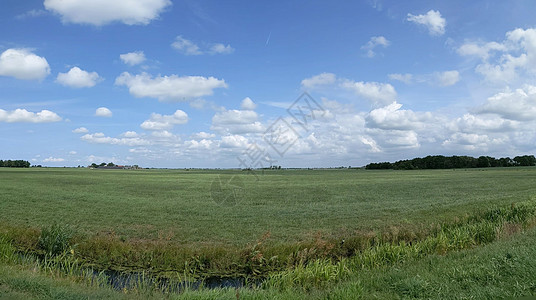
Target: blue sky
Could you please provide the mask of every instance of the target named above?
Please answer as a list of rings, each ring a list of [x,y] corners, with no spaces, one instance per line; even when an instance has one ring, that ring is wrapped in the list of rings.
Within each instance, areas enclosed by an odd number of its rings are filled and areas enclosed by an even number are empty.
[[[73,166],[104,162],[151,167],[265,167],[271,164],[294,167],[360,166],[372,161],[397,160],[433,154],[511,156],[536,153],[536,31],[533,13],[536,9],[535,1],[283,1],[59,0],[3,0],[0,8],[0,91],[0,159],[24,159],[36,164],[51,166]]]

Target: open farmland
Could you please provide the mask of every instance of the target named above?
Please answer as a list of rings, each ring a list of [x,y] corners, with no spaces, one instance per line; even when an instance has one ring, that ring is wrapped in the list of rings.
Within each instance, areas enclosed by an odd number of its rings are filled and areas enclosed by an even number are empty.
[[[30,270],[42,269],[44,273],[84,282],[80,287],[70,285],[74,293],[108,293],[110,278],[104,277],[96,281],[90,270],[150,275],[135,286],[128,286],[133,296],[148,297],[156,290],[167,293],[181,291],[177,297],[222,297],[234,299],[236,292],[225,289],[193,291],[182,291],[184,281],[232,278],[262,280],[262,285],[250,289],[242,286],[238,291],[248,298],[323,298],[332,291],[344,299],[374,294],[395,297],[413,294],[428,297],[433,289],[427,288],[428,281],[444,283],[447,290],[457,288],[444,282],[444,272],[431,267],[423,280],[415,269],[431,257],[473,248],[509,238],[530,229],[536,222],[536,167],[403,171],[369,171],[354,169],[310,170],[270,170],[255,176],[242,171],[192,170],[97,170],[60,168],[0,169],[3,192],[0,197],[0,272],[6,279],[0,279],[0,292],[31,294],[31,290],[19,286],[20,279],[28,282],[23,286],[46,285],[52,293],[67,281],[52,281],[25,274]],[[42,237],[58,229],[60,233],[67,228],[72,237],[68,248],[54,254],[48,251]],[[475,275],[476,281],[466,282],[468,289],[485,294],[485,280]],[[453,276],[461,276],[455,266],[460,258],[436,259],[443,268],[454,268]],[[513,295],[513,289],[497,286],[492,295]],[[524,262],[509,264],[508,272],[522,272]],[[495,276],[495,264],[488,264],[483,277]],[[517,286],[515,294],[530,294],[531,286]],[[498,257],[522,254],[504,254],[506,245],[490,254]],[[165,278],[166,286],[156,288],[151,278]],[[527,236],[520,253],[530,248],[534,242]],[[391,284],[377,287],[369,275]],[[407,277],[401,276],[396,265],[411,271]],[[476,252],[474,261],[486,261]],[[226,184],[228,179],[236,187],[230,190]],[[527,281],[513,274],[512,280]],[[456,290],[457,295],[465,295],[464,290]],[[99,288],[92,291],[87,285]],[[25,253],[22,258],[15,253]]]
[[[91,235],[112,231],[127,240],[151,240],[163,238],[182,244],[200,243],[205,245],[213,243],[239,245],[255,241],[268,231],[274,241],[289,242],[305,239],[318,232],[337,236],[357,230],[380,230],[390,226],[410,226],[448,220],[496,205],[502,205],[529,199],[536,195],[536,168],[516,168],[452,170],[392,171],[335,170],[290,170],[268,171],[258,177],[239,171],[133,170],[95,170],[51,168],[47,169],[0,169],[1,194],[0,205],[1,223],[16,226],[42,227],[58,221],[75,226],[78,231]],[[242,177],[243,188],[235,203],[217,203],[211,197],[211,184],[222,172]]]

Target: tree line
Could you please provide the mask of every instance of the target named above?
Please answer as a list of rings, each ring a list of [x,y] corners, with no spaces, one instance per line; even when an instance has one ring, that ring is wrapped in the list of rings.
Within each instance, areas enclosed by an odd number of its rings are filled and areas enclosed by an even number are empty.
[[[534,155],[517,156],[512,159],[508,157],[498,159],[490,156],[481,156],[477,158],[468,156],[447,156],[437,155],[435,156],[428,156],[421,158],[415,158],[408,160],[400,160],[393,163],[387,162],[371,163],[365,166],[366,169],[387,169],[402,170],[425,169],[442,169],[465,168],[476,168],[499,167],[532,166],[536,166],[536,159]]]
[[[4,167],[23,168],[29,168],[30,166],[30,162],[23,160],[0,160],[0,167]]]

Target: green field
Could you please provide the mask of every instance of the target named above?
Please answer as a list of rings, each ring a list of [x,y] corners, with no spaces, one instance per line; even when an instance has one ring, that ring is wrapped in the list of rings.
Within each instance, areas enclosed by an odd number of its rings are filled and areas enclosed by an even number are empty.
[[[90,235],[112,231],[128,240],[152,240],[165,238],[181,244],[201,243],[206,244],[216,243],[239,245],[255,241],[268,231],[276,241],[289,242],[308,238],[318,232],[339,236],[358,230],[383,229],[387,227],[436,222],[453,218],[492,206],[529,199],[536,195],[536,168],[510,168],[454,170],[391,171],[335,170],[291,170],[267,171],[257,178],[244,172],[234,171],[222,172],[240,176],[243,180],[244,188],[235,205],[218,204],[211,198],[211,184],[220,172],[211,171],[155,170],[137,170],[37,169],[5,169],[0,169],[0,182],[2,189],[0,196],[0,211],[2,222],[19,226],[41,227],[59,220],[63,223],[77,226],[78,230]]]
[[[536,211],[536,168],[506,168],[403,171],[375,171],[356,169],[310,170],[271,170],[255,176],[242,171],[192,170],[101,170],[58,168],[0,169],[0,236],[21,251],[40,257],[44,254],[38,243],[41,230],[55,224],[68,227],[73,231],[72,254],[77,263],[100,270],[133,271],[146,271],[159,277],[186,272],[194,278],[216,276],[267,278],[264,291],[257,295],[301,287],[297,295],[324,295],[328,290],[339,289],[340,294],[351,293],[363,280],[358,270],[375,273],[375,269],[405,262],[405,268],[416,270],[407,262],[417,259],[416,266],[429,254],[443,254],[486,244],[529,228],[535,223],[532,218]],[[18,278],[25,273],[12,266],[4,266],[0,271]],[[366,290],[390,293],[385,288],[359,285],[360,293]],[[219,184],[232,178],[235,190]],[[436,272],[429,271],[428,277],[438,281]],[[526,208],[517,208],[517,203],[528,203]],[[422,284],[408,279],[412,285]]]

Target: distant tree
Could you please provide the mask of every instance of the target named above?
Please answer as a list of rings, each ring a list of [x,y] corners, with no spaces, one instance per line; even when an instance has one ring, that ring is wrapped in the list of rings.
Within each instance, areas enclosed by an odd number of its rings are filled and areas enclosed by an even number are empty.
[[[536,165],[536,158],[533,156],[535,155],[526,155],[522,156],[517,156],[513,159],[516,165],[521,166],[532,166]]]
[[[102,167],[106,166],[106,162],[105,164],[104,162],[99,165],[101,167]]]
[[[23,160],[4,160],[6,161],[0,160],[0,167],[22,168],[28,168],[32,165],[27,161]]]
[[[513,159],[509,158],[509,157],[497,159],[489,156],[481,156],[478,158],[467,156],[454,156],[448,157],[440,155],[434,156],[427,156],[423,158],[414,158],[410,160],[400,160],[393,163],[388,162],[372,163],[366,165],[365,169],[392,169],[401,170],[424,169],[438,169],[461,168],[474,168],[479,167],[483,168],[492,167],[531,166],[536,166],[536,157],[532,155],[517,156]]]
[[[106,165],[109,167],[113,167],[116,165],[112,162],[111,162]]]
[[[481,156],[478,158],[477,167],[482,168],[486,168],[491,166],[490,163],[489,158],[485,156]]]

